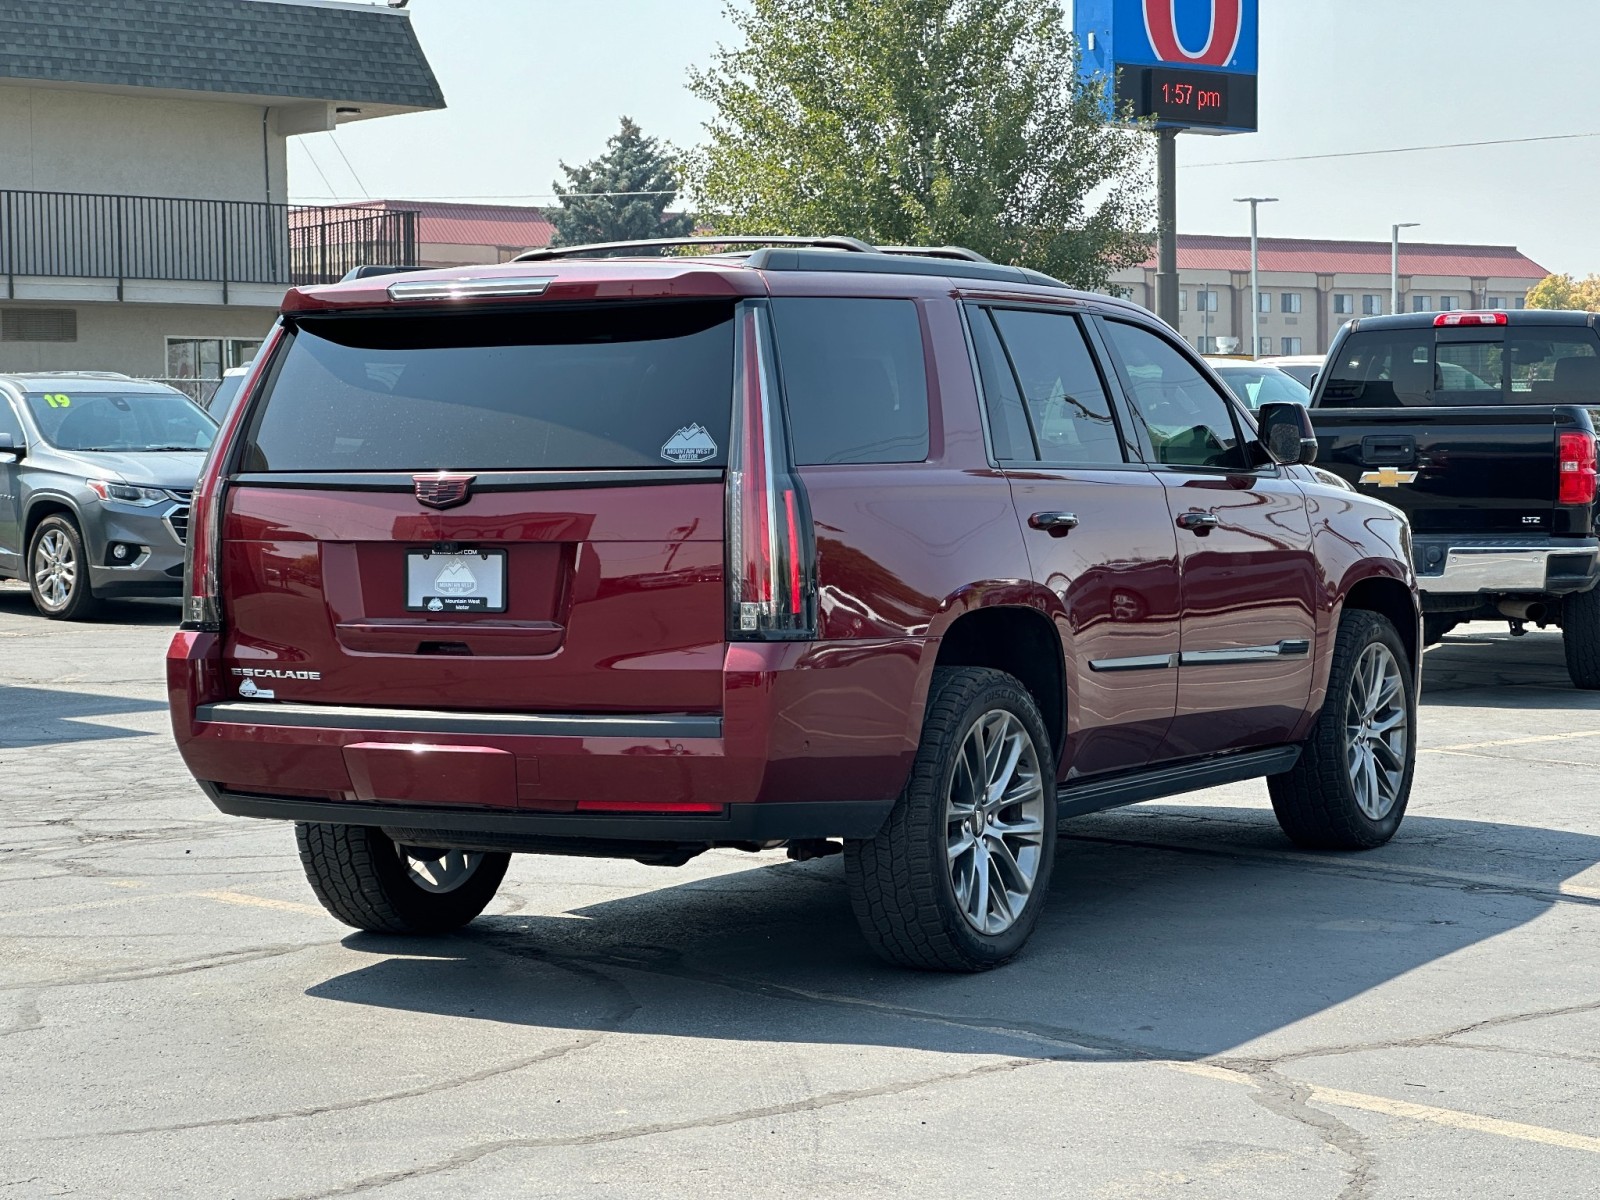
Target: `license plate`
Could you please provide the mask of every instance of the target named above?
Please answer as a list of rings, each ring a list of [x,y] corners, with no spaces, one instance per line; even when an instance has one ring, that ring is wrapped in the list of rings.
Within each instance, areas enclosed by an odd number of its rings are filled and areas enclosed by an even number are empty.
[[[448,553],[414,550],[406,554],[406,610],[416,612],[506,612],[506,552],[502,550],[474,550]]]

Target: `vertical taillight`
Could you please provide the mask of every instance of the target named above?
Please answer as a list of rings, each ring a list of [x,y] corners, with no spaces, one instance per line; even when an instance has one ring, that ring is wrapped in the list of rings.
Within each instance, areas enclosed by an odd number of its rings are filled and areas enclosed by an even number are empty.
[[[815,539],[803,486],[792,468],[783,407],[779,401],[776,365],[767,307],[750,301],[739,308],[734,398],[727,486],[727,557],[728,635],[731,640],[802,640],[816,637]]]
[[[1559,436],[1558,503],[1568,505],[1586,505],[1595,502],[1597,488],[1596,442],[1593,434],[1586,432],[1561,432]]]
[[[185,593],[182,624],[184,630],[219,632],[222,626],[220,575],[222,540],[222,511],[229,463],[236,438],[245,425],[251,400],[284,338],[283,326],[278,325],[262,345],[232,407],[220,427],[197,480],[193,495],[186,545]]]

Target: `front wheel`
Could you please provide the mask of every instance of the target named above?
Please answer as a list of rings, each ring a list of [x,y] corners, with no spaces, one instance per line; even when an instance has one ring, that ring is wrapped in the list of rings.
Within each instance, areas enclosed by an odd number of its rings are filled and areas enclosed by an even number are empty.
[[[1056,844],[1055,760],[1047,732],[1031,696],[1014,677],[994,669],[944,668],[935,671],[920,743],[909,780],[883,828],[873,839],[846,841],[843,857],[852,904],[865,938],[883,958],[901,965],[929,970],[976,971],[996,966],[1016,954],[1033,931],[1050,885]]]
[[[323,907],[339,921],[365,931],[396,934],[438,934],[459,928],[478,916],[494,896],[508,866],[511,855],[403,846],[373,827],[301,823],[296,828],[299,853],[307,878]]]
[[[33,604],[42,615],[57,620],[84,620],[93,616],[99,605],[91,590],[88,567],[83,538],[73,521],[61,514],[44,517],[34,531],[28,554],[28,578]]]
[[[1389,841],[1399,827],[1407,805],[1414,771],[1416,710],[1414,677],[1405,648],[1392,624],[1378,613],[1351,609],[1344,614],[1337,635],[1325,702],[1296,766],[1290,772],[1268,778],[1272,804],[1281,828],[1294,843],[1308,849],[1367,850]]]

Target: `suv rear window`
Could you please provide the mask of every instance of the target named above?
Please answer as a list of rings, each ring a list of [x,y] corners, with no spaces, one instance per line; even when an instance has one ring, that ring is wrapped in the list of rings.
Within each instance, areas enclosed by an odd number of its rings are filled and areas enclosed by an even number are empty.
[[[302,318],[251,429],[243,469],[262,472],[676,468],[725,464],[732,395],[734,306],[725,301],[484,313]]]
[[[916,305],[910,300],[837,298],[775,298],[771,304],[797,465],[918,462],[927,459],[929,444],[929,407],[922,335]]]

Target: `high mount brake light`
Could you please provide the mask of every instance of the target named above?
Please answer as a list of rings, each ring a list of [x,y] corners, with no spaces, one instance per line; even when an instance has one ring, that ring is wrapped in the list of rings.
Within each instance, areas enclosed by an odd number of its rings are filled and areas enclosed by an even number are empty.
[[[1597,489],[1596,442],[1594,435],[1586,432],[1563,432],[1559,434],[1558,457],[1558,503],[1566,505],[1588,505],[1595,501]]]
[[[1491,312],[1458,312],[1442,313],[1435,318],[1433,323],[1435,327],[1476,326],[1503,326],[1508,324],[1507,313],[1498,311]]]
[[[791,467],[783,408],[777,401],[775,363],[767,308],[759,302],[748,302],[738,311],[734,407],[727,486],[726,557],[729,640],[805,640],[816,636],[817,615],[815,538],[804,488]]]
[[[222,507],[226,486],[226,463],[233,449],[233,435],[243,428],[246,408],[285,338],[283,325],[276,326],[254,359],[253,366],[241,384],[237,400],[224,419],[195,486],[187,535],[185,591],[181,628],[189,631],[220,632],[222,625],[222,608],[220,592],[220,561],[222,549]]]
[[[542,295],[554,281],[554,276],[512,277],[477,280],[433,280],[402,282],[390,285],[387,290],[390,299],[397,302],[432,300],[453,300],[535,296]]]

